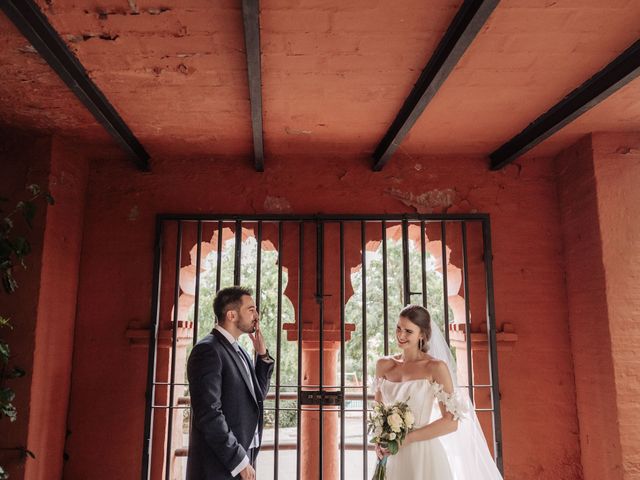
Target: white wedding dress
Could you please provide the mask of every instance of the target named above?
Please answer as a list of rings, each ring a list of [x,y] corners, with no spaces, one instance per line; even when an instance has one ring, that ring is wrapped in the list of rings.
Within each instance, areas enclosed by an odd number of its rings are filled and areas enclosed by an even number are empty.
[[[458,420],[458,426],[455,432],[429,440],[416,442],[401,446],[397,454],[387,458],[387,480],[502,480],[502,477],[492,457],[472,404],[466,390],[457,387],[455,362],[441,332],[436,327],[433,331],[428,353],[434,358],[445,361],[449,369],[454,385],[454,394],[448,394],[439,383],[424,379],[395,382],[382,378],[375,380],[375,389],[380,392],[382,403],[407,402],[415,418],[414,429],[428,424],[442,417],[440,404]]]
[[[397,454],[389,457],[387,463],[387,480],[414,480],[447,480],[456,478],[453,474],[444,446],[439,437],[431,440],[412,443],[401,447]],[[415,418],[414,428],[418,428],[430,423],[438,389],[438,385],[423,379],[400,382],[392,382],[382,378],[378,383],[381,396],[382,403],[387,404],[406,401]]]

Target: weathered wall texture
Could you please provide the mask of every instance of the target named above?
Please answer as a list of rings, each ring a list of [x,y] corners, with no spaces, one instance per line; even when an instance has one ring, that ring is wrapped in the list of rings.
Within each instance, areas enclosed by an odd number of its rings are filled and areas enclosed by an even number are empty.
[[[156,213],[187,212],[247,213],[384,213],[429,210],[431,200],[438,212],[449,197],[453,200],[449,212],[490,212],[492,219],[497,323],[511,322],[520,337],[513,350],[500,353],[500,374],[503,415],[504,451],[507,479],[581,479],[577,416],[564,284],[560,222],[551,160],[534,160],[492,174],[482,159],[430,158],[392,162],[382,173],[372,173],[369,163],[337,158],[270,158],[265,174],[256,173],[244,159],[155,160],[153,174],[139,174],[126,162],[113,158],[93,162],[89,181],[81,266],[71,398],[65,479],[127,479],[139,477],[145,402],[146,348],[131,348],[124,333],[130,322],[149,322],[154,223]]]
[[[24,445],[36,455],[36,460],[21,461],[17,451],[4,451],[0,462],[9,468],[12,478],[49,479],[61,477],[71,374],[71,358],[77,294],[78,271],[82,238],[82,224],[87,173],[87,163],[80,154],[57,139],[21,137],[11,133],[12,139],[3,143],[0,191],[15,200],[26,198],[25,186],[35,182],[44,190],[49,190],[57,201],[55,207],[48,207],[42,198],[38,202],[38,211],[33,231],[18,226],[19,231],[26,233],[33,246],[33,252],[27,259],[28,272],[15,269],[20,286],[14,295],[2,297],[2,314],[11,317],[14,331],[1,333],[8,338],[15,364],[27,370],[27,377],[11,382],[17,394],[18,421],[10,425],[3,420],[0,446],[11,448]],[[23,224],[18,217],[16,225]]]
[[[50,170],[48,187],[56,201],[55,206],[48,208],[44,235],[35,342],[29,425],[28,444],[30,449],[37,453],[37,461],[27,461],[25,478],[47,480],[62,475],[64,446],[71,377],[74,326],[75,322],[79,264],[82,241],[85,191],[88,171],[88,164],[79,152],[55,138],[52,143]]]
[[[596,180],[602,250],[606,289],[608,319],[612,353],[619,428],[623,479],[640,479],[640,383],[638,375],[640,368],[640,357],[637,352],[640,342],[640,289],[638,285],[640,281],[640,207],[640,137],[636,134],[595,134],[593,138],[594,168]]]
[[[637,279],[640,274],[640,254],[637,247],[640,233],[636,220],[640,214],[637,184],[640,179],[640,159],[637,135],[598,134],[586,138],[557,158],[558,184],[564,236],[569,316],[576,381],[577,403],[580,427],[582,462],[586,479],[633,479],[640,474],[639,448],[640,444],[640,410],[637,401],[640,390],[637,379],[637,371],[640,364],[635,349],[640,342],[640,336],[632,325],[639,319]]]
[[[30,391],[33,378],[33,353],[35,341],[44,235],[46,216],[46,209],[39,204],[33,229],[29,231],[20,217],[14,222],[16,226],[15,232],[26,235],[32,246],[32,253],[26,258],[27,272],[18,267],[14,273],[20,287],[12,296],[0,291],[0,315],[10,318],[13,330],[6,329],[0,333],[10,346],[13,364],[26,370],[26,376],[20,379],[11,380],[9,385],[16,393],[15,404],[18,410],[18,420],[10,424],[5,417],[0,422],[0,463],[7,468],[12,478],[20,478],[24,473],[24,464],[17,450],[3,450],[29,446],[27,439],[30,414]],[[0,196],[8,198],[8,202],[0,206],[6,212],[14,208],[18,200],[24,200],[28,194],[25,189],[28,184],[36,183],[42,186],[47,184],[51,146],[51,140],[47,138],[34,138],[21,135],[15,132],[3,132],[0,136]]]

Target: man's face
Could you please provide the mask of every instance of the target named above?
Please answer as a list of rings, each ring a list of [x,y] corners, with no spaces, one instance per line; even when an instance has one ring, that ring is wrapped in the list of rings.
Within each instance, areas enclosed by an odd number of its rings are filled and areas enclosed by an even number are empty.
[[[237,313],[237,320],[236,325],[238,329],[244,333],[254,333],[258,324],[259,316],[255,303],[252,297],[248,295],[244,295],[242,298],[242,304]]]

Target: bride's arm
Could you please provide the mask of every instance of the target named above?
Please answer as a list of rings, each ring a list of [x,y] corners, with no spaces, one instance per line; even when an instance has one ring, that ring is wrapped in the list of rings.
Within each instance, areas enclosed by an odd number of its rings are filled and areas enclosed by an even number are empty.
[[[376,363],[376,374],[375,372],[376,380],[375,384],[376,386],[374,396],[375,402],[382,402],[381,394],[379,388],[378,384],[379,380],[384,376],[386,368],[384,358],[379,358]]]
[[[405,439],[404,444],[408,444],[414,442],[428,440],[444,435],[448,434],[457,430],[458,420],[454,419],[453,413],[449,412],[441,401],[439,401],[439,406],[442,413],[442,417],[420,428],[418,428],[410,432]],[[444,362],[438,362],[433,375],[433,381],[443,386],[443,391],[450,395],[454,393],[454,386],[448,368]]]

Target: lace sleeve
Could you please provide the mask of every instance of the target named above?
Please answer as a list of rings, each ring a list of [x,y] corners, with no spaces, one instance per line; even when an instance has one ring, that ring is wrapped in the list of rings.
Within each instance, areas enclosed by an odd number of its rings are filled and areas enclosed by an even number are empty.
[[[457,392],[451,393],[444,391],[443,386],[439,384],[435,384],[435,398],[445,407],[446,411],[453,415],[454,420],[460,420],[461,418],[465,418],[468,411],[468,407]]]
[[[370,388],[376,393],[380,392],[381,385],[385,378],[381,377],[374,377],[371,381]]]

